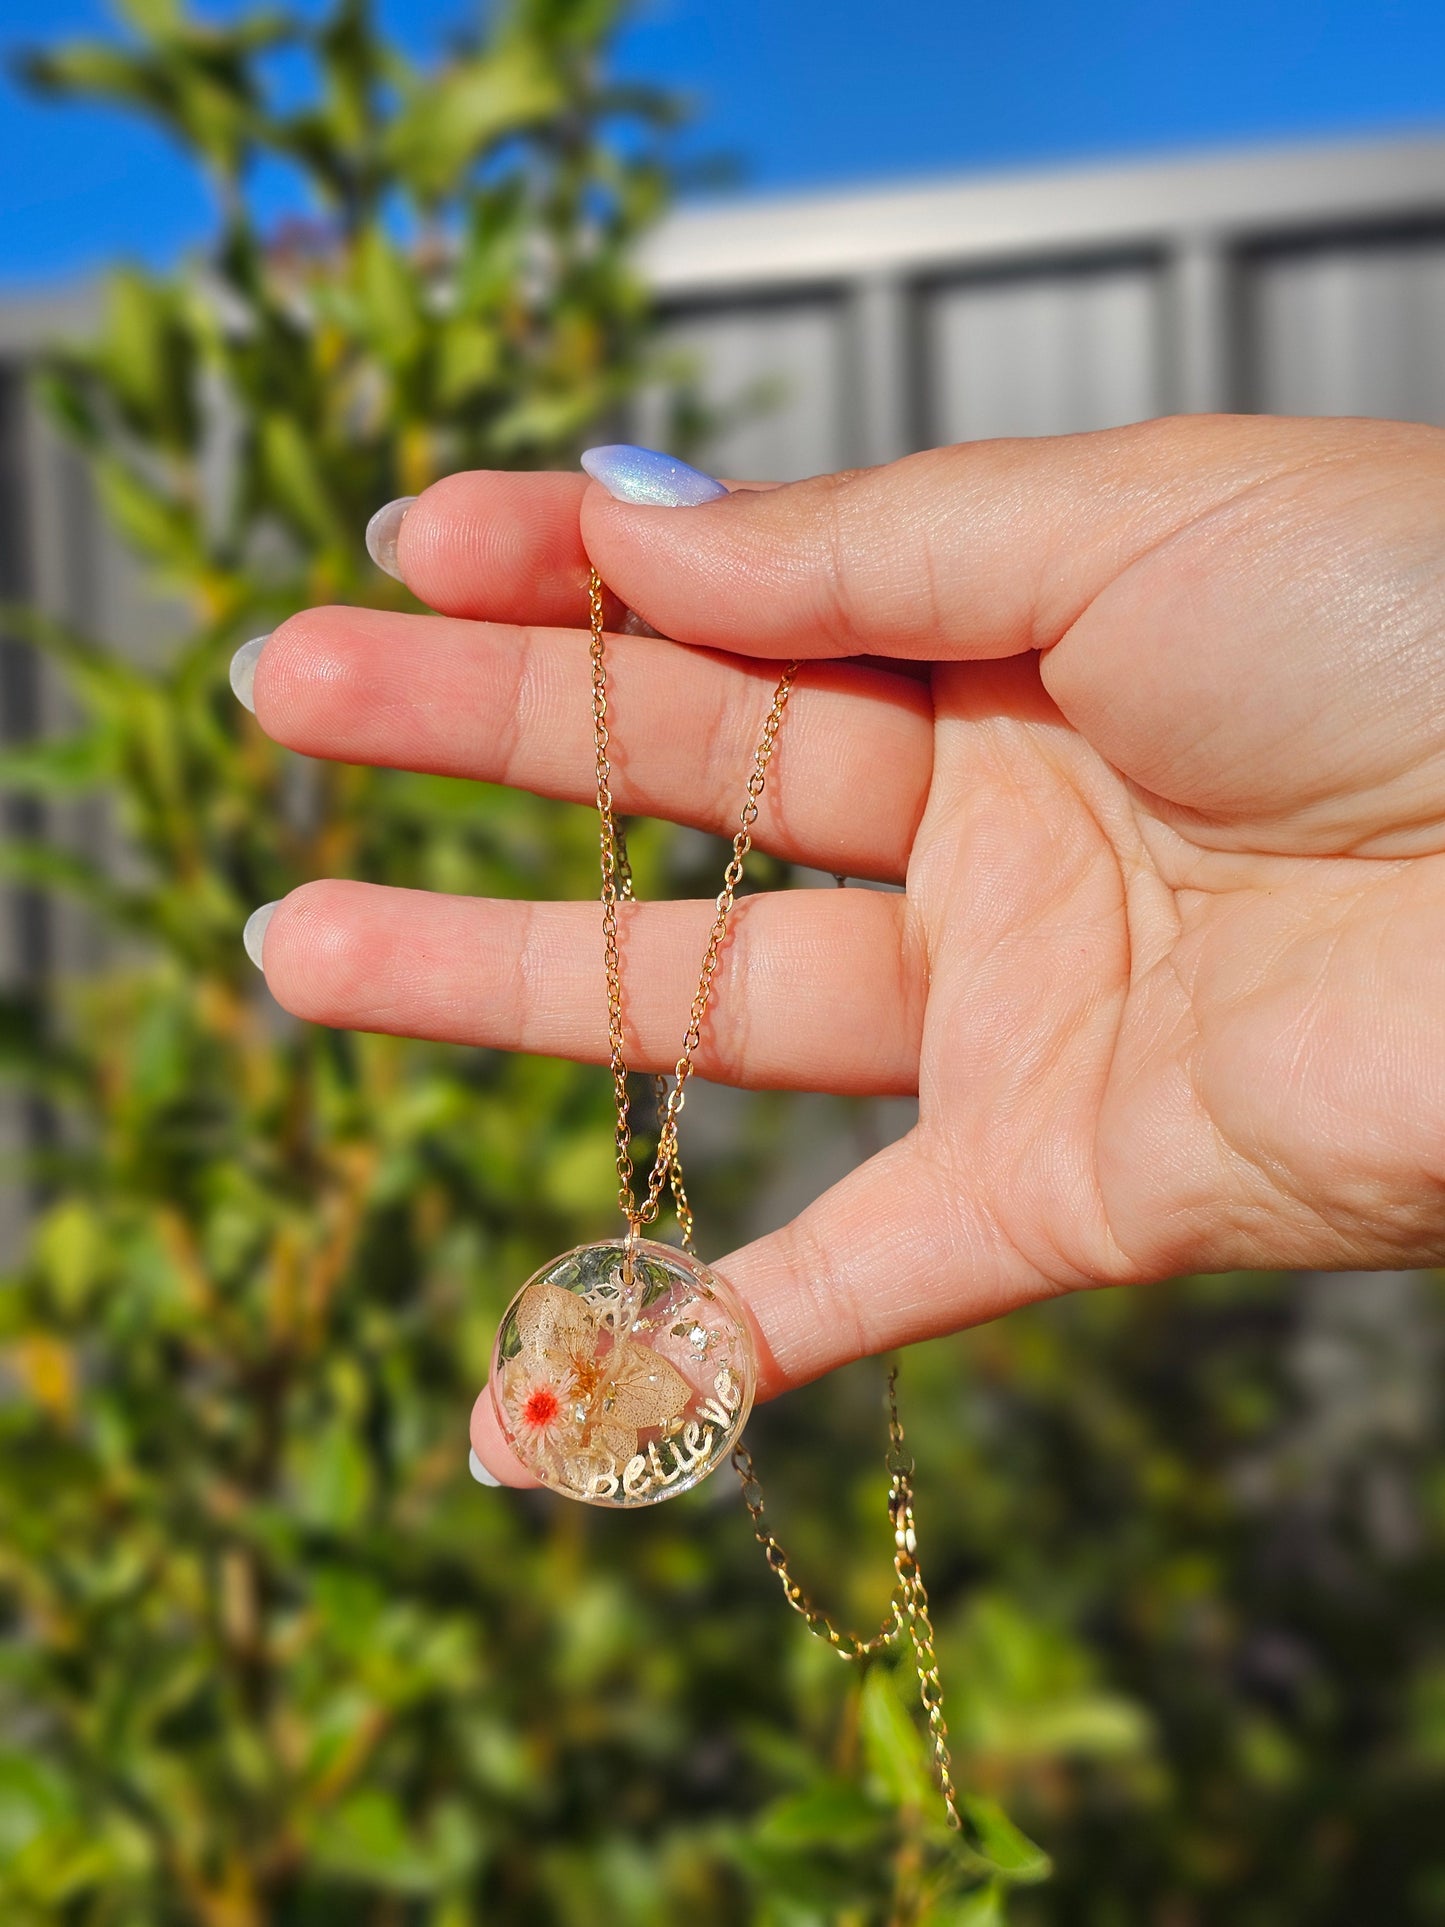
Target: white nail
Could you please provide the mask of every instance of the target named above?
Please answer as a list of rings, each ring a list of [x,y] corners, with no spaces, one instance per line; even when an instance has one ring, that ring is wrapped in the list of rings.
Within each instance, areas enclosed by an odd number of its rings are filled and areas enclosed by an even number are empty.
[[[229,669],[230,685],[236,697],[248,711],[255,713],[253,690],[256,668],[262,652],[269,638],[269,633],[249,640],[241,645],[232,657]]]
[[[242,939],[246,953],[257,969],[264,971],[263,956],[265,933],[280,899],[259,907],[250,914],[243,928]]]
[[[397,562],[397,545],[401,525],[410,507],[417,498],[408,495],[386,503],[371,516],[365,532],[365,541],[368,553],[376,566],[399,581],[401,577]]]
[[[469,1468],[472,1478],[484,1486],[499,1487],[501,1482],[489,1471],[479,1458],[473,1448],[469,1452]]]

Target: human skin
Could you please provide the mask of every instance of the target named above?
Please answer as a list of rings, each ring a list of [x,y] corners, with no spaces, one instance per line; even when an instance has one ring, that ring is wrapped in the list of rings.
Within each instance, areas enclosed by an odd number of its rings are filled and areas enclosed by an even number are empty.
[[[258,722],[276,740],[314,756],[473,776],[587,803],[593,800],[585,592],[589,557],[614,595],[674,641],[626,636],[610,648],[617,807],[729,833],[780,657],[803,659],[754,835],[759,846],[818,869],[907,886],[898,892],[797,890],[740,902],[696,1068],[724,1083],[867,1094],[918,1093],[919,1122],[781,1229],[716,1261],[755,1319],[767,1396],[861,1355],[973,1324],[1053,1293],[1235,1267],[1370,1268],[1439,1262],[1445,1250],[1445,432],[1384,422],[1189,418],[1082,436],[966,445],[683,509],[625,505],[580,475],[457,474],[428,489],[400,525],[399,573],[436,616],[318,608],[288,619],[263,647],[253,683]],[[265,975],[280,1003],[310,1021],[607,1061],[597,905],[472,901],[320,880],[287,896],[265,930]],[[695,902],[623,909],[631,1058],[639,1070],[671,1068],[713,909]],[[523,1483],[483,1398],[472,1415],[473,1448],[504,1482]]]

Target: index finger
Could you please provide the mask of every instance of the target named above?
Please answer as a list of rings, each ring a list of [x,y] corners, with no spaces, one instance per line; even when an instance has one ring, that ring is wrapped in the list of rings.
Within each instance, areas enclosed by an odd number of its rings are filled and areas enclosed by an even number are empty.
[[[395,537],[397,567],[402,580],[423,603],[443,615],[535,627],[587,627],[590,559],[582,544],[579,521],[581,500],[590,485],[583,472],[463,471],[435,482],[408,506]],[[604,601],[608,627],[619,628],[625,605],[609,594]]]
[[[522,625],[587,626],[589,561],[580,538],[579,508],[588,483],[583,473],[461,471],[435,482],[408,507],[396,535],[396,560],[399,576],[420,600],[443,615]],[[620,607],[614,600],[606,615],[614,627]]]

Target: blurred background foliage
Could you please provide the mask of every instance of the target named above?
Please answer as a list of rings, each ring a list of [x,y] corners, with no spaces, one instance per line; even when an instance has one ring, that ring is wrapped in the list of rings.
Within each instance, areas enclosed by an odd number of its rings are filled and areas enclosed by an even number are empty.
[[[128,0],[125,40],[44,51],[30,65],[37,86],[118,101],[161,120],[215,186],[216,244],[172,277],[117,270],[96,342],[56,352],[44,377],[52,411],[84,448],[109,512],[186,615],[183,635],[149,668],[23,611],[9,621],[68,678],[72,733],[3,752],[4,786],[45,806],[102,796],[124,837],[119,865],[53,836],[30,808],[2,850],[11,880],[78,901],[109,934],[103,969],[0,1011],[2,1064],[46,1106],[34,1236],[0,1300],[0,1920],[105,1927],[514,1923],[1176,1927],[1445,1920],[1445,1444],[1435,1391],[1445,1326],[1432,1282],[1213,1279],[1051,1305],[909,1356],[902,1379],[959,1776],[973,1800],[970,1848],[942,1836],[905,1670],[848,1671],[786,1612],[726,1476],[654,1514],[620,1517],[478,1489],[466,1475],[466,1421],[500,1309],[538,1261],[611,1222],[608,1080],[590,1069],[298,1027],[273,1008],[238,944],[246,912],[318,874],[496,895],[592,893],[596,831],[588,813],[444,779],[307,764],[272,747],[228,693],[231,650],[318,599],[408,605],[366,562],[359,534],[375,506],[461,466],[560,466],[647,381],[678,381],[657,353],[631,246],[666,202],[671,102],[607,80],[617,0],[515,0],[431,73],[407,66],[355,0],[324,15],[265,8],[206,25],[173,0]],[[889,1585],[880,1371],[865,1364],[757,1416],[751,1435],[784,1538],[839,1612],[876,1624]],[[732,1152],[695,1172],[705,1243],[735,1243],[753,1185],[820,1109],[752,1100]],[[709,886],[712,853],[650,826],[633,837],[642,893]],[[303,177],[315,217],[263,233],[247,193],[263,156]],[[678,434],[701,419],[678,385]]]

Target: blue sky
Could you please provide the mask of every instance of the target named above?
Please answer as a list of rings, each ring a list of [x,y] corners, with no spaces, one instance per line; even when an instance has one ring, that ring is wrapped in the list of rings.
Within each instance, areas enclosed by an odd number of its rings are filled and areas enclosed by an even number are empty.
[[[620,51],[625,71],[684,91],[698,112],[686,145],[696,155],[727,153],[737,166],[737,192],[776,191],[1239,143],[1445,129],[1445,0],[989,0],[915,0],[885,7],[876,0],[642,0]],[[120,251],[162,262],[206,230],[207,204],[162,138],[109,112],[26,102],[7,77],[0,85],[0,281],[13,287],[77,278]],[[113,30],[104,0],[0,0],[0,52],[69,34]],[[380,0],[381,16],[415,52],[440,47],[447,31],[475,17],[480,0]],[[235,0],[212,0],[213,9],[232,12]]]

